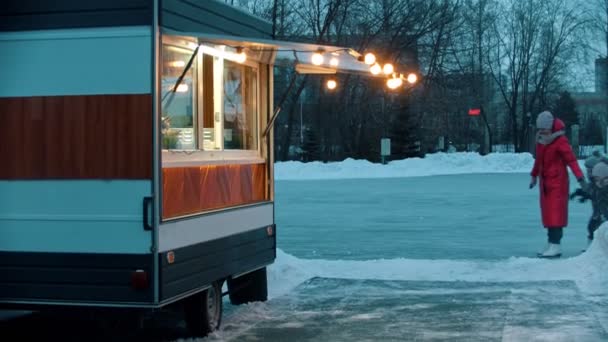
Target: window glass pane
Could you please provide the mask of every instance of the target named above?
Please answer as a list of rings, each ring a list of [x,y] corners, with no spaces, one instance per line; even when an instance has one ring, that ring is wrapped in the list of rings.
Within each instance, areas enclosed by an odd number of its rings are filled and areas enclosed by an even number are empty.
[[[224,149],[257,150],[257,140],[256,136],[257,124],[257,69],[226,60],[224,60],[223,87]]]
[[[176,85],[177,81],[184,71],[194,51],[169,45],[163,45],[162,55],[163,61],[161,92],[162,100],[162,145],[164,149],[195,149],[197,145],[195,135],[196,92],[197,58],[195,58],[191,67],[185,74],[183,79],[177,87],[176,93],[172,91]]]

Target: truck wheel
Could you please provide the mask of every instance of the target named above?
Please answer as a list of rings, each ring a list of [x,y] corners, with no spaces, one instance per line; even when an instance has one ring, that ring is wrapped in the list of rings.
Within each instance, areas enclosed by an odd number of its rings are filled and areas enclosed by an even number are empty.
[[[214,331],[218,330],[220,326],[223,308],[222,303],[221,283],[217,281],[208,289],[184,299],[184,318],[188,329],[192,336],[203,337]]]
[[[228,288],[231,304],[236,305],[258,301],[266,301],[268,296],[267,281],[267,272],[266,267],[263,268],[234,279],[228,279]]]

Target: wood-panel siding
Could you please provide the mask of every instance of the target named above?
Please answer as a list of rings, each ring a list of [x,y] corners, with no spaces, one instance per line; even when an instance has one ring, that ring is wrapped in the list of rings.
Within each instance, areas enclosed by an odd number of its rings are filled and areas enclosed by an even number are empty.
[[[235,165],[209,165],[194,167],[163,168],[163,180],[162,213],[163,219],[173,218],[186,215],[198,213],[210,210],[248,204],[267,200],[266,189],[266,164],[237,164]]]
[[[0,98],[0,157],[2,161],[0,165],[0,179],[150,179],[152,175],[152,98],[150,94],[130,95],[55,96],[41,97]]]

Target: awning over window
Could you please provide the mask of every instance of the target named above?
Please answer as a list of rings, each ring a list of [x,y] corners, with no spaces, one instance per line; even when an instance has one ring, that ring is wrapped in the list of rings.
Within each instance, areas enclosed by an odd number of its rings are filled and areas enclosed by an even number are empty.
[[[244,48],[245,53],[255,55],[258,59],[270,64],[281,65],[295,65],[297,72],[304,74],[333,74],[338,72],[349,73],[363,73],[371,76],[369,71],[370,67],[363,62],[359,60],[361,54],[353,49],[342,47],[286,41],[272,40],[225,35],[209,34],[194,32],[179,32],[163,28],[163,33],[171,35],[191,38],[193,42],[203,45],[222,45],[233,48]],[[321,53],[323,61],[319,66],[312,63],[313,55],[317,52]]]

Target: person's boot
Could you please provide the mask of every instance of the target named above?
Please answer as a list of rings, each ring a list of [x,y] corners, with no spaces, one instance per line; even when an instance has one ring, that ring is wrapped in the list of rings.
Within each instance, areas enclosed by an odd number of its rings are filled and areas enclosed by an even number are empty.
[[[559,244],[554,244],[550,243],[548,249],[544,252],[540,254],[539,255],[540,258],[557,258],[561,257],[561,245]]]
[[[550,243],[547,243],[543,249],[536,254],[540,257],[543,254],[548,251],[550,247]]]

